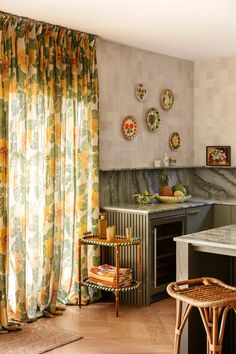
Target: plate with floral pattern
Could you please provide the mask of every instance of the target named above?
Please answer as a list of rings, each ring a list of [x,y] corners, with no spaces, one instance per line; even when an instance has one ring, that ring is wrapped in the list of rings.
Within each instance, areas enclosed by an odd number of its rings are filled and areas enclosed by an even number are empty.
[[[125,138],[129,140],[132,140],[136,136],[138,131],[137,122],[134,116],[130,115],[129,115],[124,118],[122,126],[122,130]]]
[[[161,105],[164,110],[166,110],[166,111],[171,109],[174,103],[174,96],[171,90],[167,89],[166,89],[161,93],[160,102],[161,100]]]
[[[160,118],[160,114],[158,110],[156,108],[152,107],[147,111],[146,120],[148,126],[150,130],[152,130],[154,132],[158,130],[159,128],[160,123],[161,119]]]
[[[181,144],[181,140],[180,136],[178,132],[172,132],[170,135],[169,140],[169,144],[171,149],[174,150],[178,150],[180,148]]]
[[[135,92],[136,98],[139,100],[137,101],[144,102],[147,97],[147,90],[143,83],[138,83],[135,88]]]

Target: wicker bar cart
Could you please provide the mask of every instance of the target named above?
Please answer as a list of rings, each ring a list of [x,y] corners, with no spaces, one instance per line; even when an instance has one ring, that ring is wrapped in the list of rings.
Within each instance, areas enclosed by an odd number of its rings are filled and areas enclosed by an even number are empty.
[[[115,309],[116,317],[118,317],[119,307],[119,296],[120,292],[126,292],[133,291],[138,289],[138,302],[139,306],[142,306],[142,241],[138,239],[132,239],[131,241],[127,241],[124,237],[120,236],[116,236],[114,241],[109,242],[105,239],[101,239],[96,235],[86,234],[83,238],[79,240],[79,250],[78,248],[79,256],[79,295],[78,293],[79,306],[81,309],[81,286],[86,286],[114,293],[115,297]],[[104,247],[110,247],[114,248],[115,252],[116,281],[116,287],[105,286],[92,282],[87,279],[81,279],[81,245],[97,245],[101,246],[102,262],[104,261]],[[127,286],[120,286],[119,281],[120,257],[121,247],[138,247],[138,270],[139,268],[138,280],[133,280],[131,284]]]

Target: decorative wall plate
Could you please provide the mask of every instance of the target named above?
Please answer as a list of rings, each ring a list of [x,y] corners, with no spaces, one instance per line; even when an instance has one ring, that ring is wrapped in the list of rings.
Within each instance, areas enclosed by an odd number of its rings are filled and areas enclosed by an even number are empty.
[[[153,107],[148,110],[146,117],[147,124],[150,130],[154,131],[154,132],[158,130],[159,128],[160,123],[161,119],[160,120],[160,115],[159,111],[155,108]]]
[[[178,132],[174,132],[170,134],[169,141],[170,148],[173,150],[176,150],[180,148],[181,144],[181,140],[180,136]]]
[[[144,102],[147,97],[147,90],[143,83],[138,83],[135,88],[135,92],[136,98],[139,100],[137,101]]]
[[[170,110],[174,103],[174,96],[171,90],[167,89],[166,89],[161,93],[160,102],[161,100],[161,105],[164,110]]]
[[[122,126],[122,130],[125,138],[129,140],[135,139],[134,138],[137,134],[138,129],[137,124],[137,122],[134,116],[130,115],[129,115],[124,118]]]

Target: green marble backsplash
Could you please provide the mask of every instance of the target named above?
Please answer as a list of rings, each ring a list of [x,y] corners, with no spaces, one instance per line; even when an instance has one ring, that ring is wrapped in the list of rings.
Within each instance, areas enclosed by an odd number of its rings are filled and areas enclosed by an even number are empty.
[[[209,168],[203,167],[201,168],[194,168],[168,169],[169,173],[169,184],[172,185],[179,182],[187,186],[189,193],[193,196],[215,199],[236,198],[236,168]],[[139,170],[127,170],[105,171],[100,171],[100,205],[103,206],[116,203],[129,203],[133,202],[132,194],[141,193],[147,190],[153,194],[159,192],[159,180],[158,175],[160,171],[159,169],[141,169]]]

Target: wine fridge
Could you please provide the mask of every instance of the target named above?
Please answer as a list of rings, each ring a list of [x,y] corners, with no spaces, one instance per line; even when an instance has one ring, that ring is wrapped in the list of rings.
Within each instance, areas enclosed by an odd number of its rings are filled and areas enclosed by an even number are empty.
[[[153,300],[155,299],[155,295],[161,297],[166,296],[166,285],[176,279],[176,243],[172,240],[176,237],[183,235],[185,232],[185,215],[184,215],[173,216],[152,220],[152,231],[151,235],[152,239],[151,242],[152,246],[151,257],[151,295],[153,296]]]

